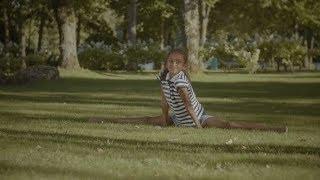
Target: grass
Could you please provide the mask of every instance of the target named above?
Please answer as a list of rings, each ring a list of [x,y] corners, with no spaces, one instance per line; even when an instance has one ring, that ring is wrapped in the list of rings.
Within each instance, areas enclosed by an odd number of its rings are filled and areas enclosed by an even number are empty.
[[[181,128],[169,127],[163,128],[145,125],[105,124],[90,124],[85,121],[92,116],[115,117],[130,117],[160,115],[159,85],[152,73],[111,73],[87,71],[69,72],[61,70],[62,79],[55,81],[44,81],[17,86],[0,86],[0,179],[104,179],[108,178],[127,179],[147,179],[151,178],[188,179],[193,178],[212,179],[318,179],[320,171],[320,73],[268,74],[253,75],[232,73],[217,73],[209,72],[192,78],[197,95],[209,114],[223,117],[228,120],[262,122],[272,125],[288,125],[290,131],[284,135],[276,133],[234,130]]]

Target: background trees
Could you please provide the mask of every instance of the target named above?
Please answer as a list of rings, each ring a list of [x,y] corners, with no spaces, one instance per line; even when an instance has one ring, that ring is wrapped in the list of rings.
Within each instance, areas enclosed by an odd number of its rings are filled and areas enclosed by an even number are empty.
[[[118,68],[101,68],[110,59],[117,61],[124,66],[116,66],[129,70],[138,70],[138,64],[153,62],[159,68],[158,59],[162,58],[170,48],[182,47],[186,49],[189,55],[190,68],[192,72],[197,73],[203,71],[203,63],[214,57],[218,58],[220,62],[229,62],[236,61],[243,67],[257,67],[251,65],[253,56],[258,58],[258,70],[268,69],[281,70],[282,65],[287,71],[289,66],[307,70],[313,69],[313,63],[319,60],[320,3],[315,0],[293,0],[287,1],[265,0],[258,1],[252,0],[231,0],[227,1],[213,0],[200,0],[196,1],[186,0],[96,0],[90,1],[70,0],[66,1],[58,0],[2,0],[0,4],[1,11],[0,22],[0,53],[1,69],[7,69],[6,72],[14,71],[14,67],[24,68],[31,65],[40,64],[48,64],[67,69],[78,69],[94,62],[83,63],[84,59],[79,62],[78,57],[80,53],[85,57],[89,57],[85,48],[110,49],[110,53],[103,53],[105,57],[96,62],[103,63],[94,65],[100,69],[120,69]],[[150,55],[146,49],[151,49],[154,55]],[[92,58],[86,58],[87,61],[93,61]],[[299,53],[299,59],[294,55]],[[260,54],[254,54],[259,50]],[[148,61],[146,57],[152,58]]]

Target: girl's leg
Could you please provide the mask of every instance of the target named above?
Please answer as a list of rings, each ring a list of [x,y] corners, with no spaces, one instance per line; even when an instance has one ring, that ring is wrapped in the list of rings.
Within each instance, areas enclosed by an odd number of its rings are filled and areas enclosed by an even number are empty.
[[[167,123],[163,117],[164,116],[160,116],[150,117],[146,116],[146,117],[127,118],[105,118],[95,117],[89,118],[88,122],[95,123],[101,123],[108,122],[113,123],[130,124],[145,124],[162,126],[166,126],[171,125],[171,122]]]
[[[286,126],[278,127],[272,127],[268,126],[265,124],[260,123],[242,122],[230,122],[223,120],[219,118],[213,117],[211,117],[207,119],[204,124],[203,127],[208,127],[208,128],[212,127],[230,129],[236,129],[255,130],[268,131],[283,132],[287,132],[287,128]]]

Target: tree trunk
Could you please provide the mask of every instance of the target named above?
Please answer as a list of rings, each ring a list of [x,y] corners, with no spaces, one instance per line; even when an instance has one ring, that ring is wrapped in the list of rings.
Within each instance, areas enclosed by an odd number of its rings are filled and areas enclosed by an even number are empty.
[[[9,19],[7,9],[5,6],[3,10],[4,24],[4,50],[7,51],[9,43],[10,34],[9,33]]]
[[[22,63],[21,69],[25,69],[26,67],[26,60],[25,62],[26,56],[26,22],[21,22],[20,25],[20,55]]]
[[[77,56],[76,35],[76,23],[77,25],[74,9],[69,3],[71,2],[67,1],[69,2],[60,2],[60,3],[57,10],[57,21],[59,30],[60,38],[60,48],[61,64],[61,68],[68,69],[79,69],[80,67]]]
[[[299,38],[299,25],[296,23],[294,27],[294,36],[297,41]]]
[[[78,15],[77,22],[76,37],[76,43],[77,49],[79,47],[81,38],[80,34],[81,32],[81,17],[79,16]]]
[[[207,38],[206,39],[207,33],[207,28],[209,20],[210,10],[211,12],[211,7],[207,5],[207,4],[202,1],[204,0],[200,0],[201,10],[201,35],[200,44],[202,47],[205,43]]]
[[[313,35],[311,38],[310,47],[310,53],[308,62],[309,64],[309,70],[313,70],[311,69],[315,66],[313,66],[313,61],[314,47],[314,43],[315,39]]]
[[[137,11],[137,0],[130,0],[130,4],[128,10],[128,43],[130,43],[134,45],[136,42],[136,21]]]
[[[172,30],[169,25],[168,28],[166,32],[167,32],[166,37],[166,44],[172,47],[174,46],[174,44],[172,38]]]
[[[303,44],[305,44],[303,45],[307,48],[308,52],[308,54],[306,57],[305,55],[304,61],[304,65],[305,69],[309,70],[310,66],[309,63],[309,50],[307,40],[305,39]]]
[[[58,31],[59,37],[59,52],[61,53],[63,51],[62,46],[62,35],[63,37],[62,32],[62,23],[58,15],[58,8],[54,8],[54,14],[57,24]],[[59,56],[60,60],[62,59],[62,55]]]
[[[45,24],[45,19],[44,15],[42,15],[40,20],[40,24],[38,32],[38,39],[37,52],[39,52],[43,49],[42,48],[43,32]]]
[[[27,43],[26,51],[29,52],[30,52],[31,48],[31,30],[32,26],[30,25],[33,23],[28,23],[28,28],[27,32],[28,36]]]
[[[178,28],[177,32],[174,33],[176,34],[172,36],[174,37],[178,36],[181,37],[181,44],[177,43],[174,43],[174,47],[181,46],[184,48],[187,48],[187,38],[185,30],[185,23],[184,21],[185,11],[183,7],[182,9],[181,7],[179,11],[178,21],[177,19]],[[185,6],[184,3],[186,2],[182,1],[181,2],[184,8],[184,6]]]
[[[275,70],[276,69],[276,65],[275,58],[272,56],[270,60],[270,64],[272,68],[272,70]]]
[[[160,49],[163,50],[165,46],[165,26],[164,22],[165,24],[164,20],[165,21],[162,17],[160,21],[161,25],[160,23]]]
[[[276,64],[277,68],[277,72],[280,72],[281,58],[276,57],[275,59],[274,57],[274,60]]]
[[[199,17],[198,6],[198,2],[193,0],[184,0],[184,16],[185,30],[187,42],[188,60],[191,72],[192,73],[196,73],[200,72],[201,68],[201,62],[198,55],[199,49],[200,34],[199,25]]]

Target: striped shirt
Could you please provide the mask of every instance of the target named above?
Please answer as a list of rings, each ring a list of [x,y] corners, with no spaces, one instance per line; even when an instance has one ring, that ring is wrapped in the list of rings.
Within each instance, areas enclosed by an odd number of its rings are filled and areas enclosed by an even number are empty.
[[[187,88],[189,98],[199,121],[204,112],[204,109],[197,99],[192,87],[187,77],[183,71],[182,71],[177,74],[171,78],[169,77],[169,73],[167,73],[166,77],[164,80],[160,80],[160,78],[158,78],[161,82],[161,87],[165,96],[165,98],[169,106],[171,111],[176,118],[176,126],[195,126],[195,124],[192,119],[192,118],[187,111],[187,110],[179,93],[178,92],[178,88],[182,88],[183,87]]]

